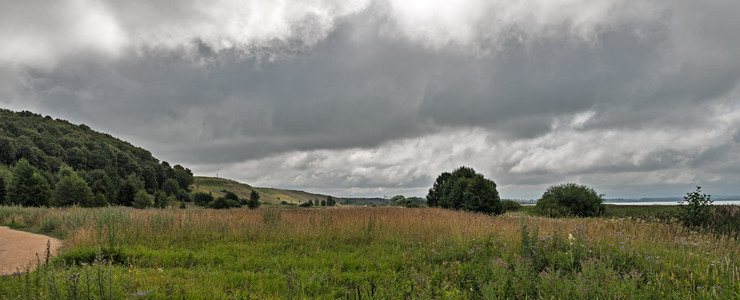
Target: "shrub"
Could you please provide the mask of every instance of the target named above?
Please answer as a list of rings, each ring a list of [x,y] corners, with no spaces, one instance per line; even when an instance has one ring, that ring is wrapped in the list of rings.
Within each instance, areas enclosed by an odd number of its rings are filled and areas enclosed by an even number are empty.
[[[326,200],[327,206],[334,206],[336,205],[336,201],[332,198],[334,197],[328,196]]]
[[[233,192],[229,191],[226,191],[224,197],[226,200],[230,200],[239,201],[239,197]]]
[[[6,189],[6,185],[5,180],[3,176],[0,176],[0,205],[5,204],[7,192]]]
[[[556,217],[561,216],[598,216],[604,213],[603,196],[598,194],[591,188],[584,185],[580,185],[573,183],[568,183],[549,187],[536,204],[538,212],[543,215],[547,215]]]
[[[699,227],[705,225],[709,219],[710,216],[711,206],[713,202],[710,198],[710,195],[705,194],[701,194],[701,187],[697,186],[696,191],[688,193],[684,198],[684,201],[679,203],[679,218],[686,227]]]
[[[160,191],[155,194],[155,201],[154,205],[159,208],[163,208],[167,207],[170,197],[175,197],[173,196],[168,196],[164,191]]]
[[[171,178],[169,179],[168,179],[162,184],[161,189],[164,192],[169,196],[172,195],[179,196],[179,193],[180,187],[177,182],[177,181]]]
[[[209,203],[209,207],[216,209],[225,209],[229,208],[229,204],[227,200],[223,197],[219,197]]]
[[[104,193],[100,192],[96,193],[91,204],[92,207],[103,207],[108,205],[109,204],[107,199]],[[85,206],[82,204],[81,202],[81,206]]]
[[[214,199],[214,197],[209,193],[198,192],[193,195],[193,201],[196,205],[201,206],[208,206]]]
[[[237,201],[232,199],[228,199],[225,201],[227,201],[229,208],[235,207],[233,208],[240,208],[242,204]]]
[[[502,200],[501,205],[502,203],[502,212],[515,211],[519,210],[521,208],[521,204],[512,200]]]
[[[151,207],[153,206],[153,202],[151,198],[146,192],[145,190],[141,189],[135,194],[134,199],[132,205],[135,208],[139,208],[141,209]]]
[[[260,206],[260,202],[259,201],[260,197],[258,193],[254,190],[252,190],[250,194],[250,198],[247,204],[250,209],[254,209],[259,207]]]

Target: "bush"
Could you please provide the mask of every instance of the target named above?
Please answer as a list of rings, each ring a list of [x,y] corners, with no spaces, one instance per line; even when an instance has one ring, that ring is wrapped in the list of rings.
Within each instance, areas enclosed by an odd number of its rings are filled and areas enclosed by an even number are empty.
[[[686,227],[699,227],[705,225],[709,219],[710,216],[711,206],[713,202],[710,198],[710,195],[704,194],[700,194],[701,190],[701,187],[697,186],[696,191],[688,193],[684,198],[684,201],[679,203],[679,218]]]
[[[598,216],[604,213],[603,196],[598,194],[591,188],[584,185],[580,185],[573,183],[568,183],[549,187],[538,201],[536,205],[538,212],[542,215],[547,215],[555,217],[564,216]]]
[[[164,208],[168,206],[170,200],[175,198],[173,197],[175,196],[168,196],[164,191],[160,191],[155,194],[155,199],[154,206],[158,208]]]
[[[235,207],[233,208],[240,208],[242,204],[237,201],[232,199],[228,199],[225,201],[227,201],[229,208]]]
[[[502,211],[505,212],[512,211],[516,211],[520,209],[521,208],[521,204],[512,200],[502,200],[501,205],[502,203]]]
[[[162,184],[161,189],[164,192],[169,196],[174,195],[179,198],[179,193],[180,187],[177,182],[176,180],[169,178],[171,179],[168,179]]]
[[[239,197],[233,192],[229,191],[226,191],[224,197],[226,200],[230,200],[239,201]]]
[[[334,206],[336,205],[336,201],[332,198],[334,197],[328,196],[326,200],[327,207],[328,206]]]
[[[214,202],[214,197],[209,193],[198,192],[193,195],[193,201],[196,205],[201,206],[208,206],[213,200]]]
[[[248,208],[253,209],[257,208],[260,206],[260,202],[259,201],[260,197],[258,193],[256,191],[252,190],[250,194],[250,198],[247,203],[248,207]]]
[[[99,192],[97,193],[96,193],[91,204],[92,207],[103,207],[108,205],[109,204],[107,198],[106,198],[104,193],[100,192]],[[84,206],[82,203],[81,206]]]
[[[141,189],[135,194],[133,204],[132,202],[132,207],[141,209],[145,208],[152,207],[154,203],[153,202],[151,198],[146,192],[145,190]]]
[[[209,203],[209,207],[216,209],[225,209],[229,208],[229,204],[227,200],[223,197],[219,197]]]

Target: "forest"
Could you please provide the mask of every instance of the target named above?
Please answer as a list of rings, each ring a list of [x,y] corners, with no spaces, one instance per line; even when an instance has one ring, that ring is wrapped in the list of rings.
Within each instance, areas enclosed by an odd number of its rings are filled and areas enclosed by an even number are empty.
[[[104,206],[109,204],[146,207],[172,200],[187,200],[188,190],[194,179],[191,171],[180,165],[171,166],[168,162],[158,160],[148,151],[104,133],[96,132],[84,124],[76,125],[67,121],[26,111],[18,112],[2,109],[0,113],[0,184],[0,204],[31,206]]]

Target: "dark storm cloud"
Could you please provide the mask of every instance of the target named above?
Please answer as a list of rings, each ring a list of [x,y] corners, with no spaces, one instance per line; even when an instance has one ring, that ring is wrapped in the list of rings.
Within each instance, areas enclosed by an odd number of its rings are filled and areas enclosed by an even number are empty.
[[[0,31],[8,40],[0,49],[0,101],[14,108],[25,108],[86,124],[148,148],[159,158],[191,165],[195,171],[228,174],[251,183],[325,189],[356,189],[356,193],[375,193],[385,189],[424,191],[436,174],[466,163],[500,179],[501,185],[522,194],[554,181],[601,178],[595,185],[622,187],[648,174],[657,179],[651,185],[687,183],[697,181],[730,182],[738,165],[738,82],[740,78],[740,39],[733,30],[740,26],[732,14],[740,5],[732,1],[711,1],[698,5],[690,1],[574,1],[569,7],[560,2],[531,0],[519,3],[465,0],[450,8],[446,2],[386,1],[306,1],[283,4],[268,1],[170,2],[105,1],[59,2],[56,13],[30,4],[1,5],[46,19],[38,23],[5,13]],[[11,22],[24,25],[11,31]]]

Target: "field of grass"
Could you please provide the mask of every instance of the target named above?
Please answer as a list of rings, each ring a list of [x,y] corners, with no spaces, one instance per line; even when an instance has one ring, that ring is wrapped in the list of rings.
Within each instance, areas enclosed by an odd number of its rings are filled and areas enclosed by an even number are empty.
[[[495,216],[440,209],[362,208],[222,210],[196,209],[156,209],[142,210],[114,207],[96,209],[0,207],[0,224],[51,235],[64,239],[63,253],[46,264],[42,255],[35,271],[0,277],[0,299],[113,298],[208,298],[257,299],[286,298],[413,299],[582,298],[709,298],[730,299],[740,297],[740,252],[737,240],[719,235],[694,232],[677,225],[632,218],[574,218],[554,219],[531,216],[521,212]]]
[[[268,188],[253,187],[239,182],[227,179],[210,177],[205,177],[195,176],[193,185],[191,185],[191,191],[198,192],[213,193],[214,196],[225,196],[223,190],[233,191],[239,198],[249,199],[252,190],[256,190],[260,196],[260,202],[267,204],[278,204],[283,201],[290,203],[300,204],[305,202],[317,200],[326,200],[327,195],[314,194],[302,191]]]

